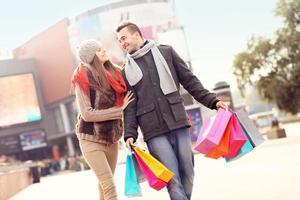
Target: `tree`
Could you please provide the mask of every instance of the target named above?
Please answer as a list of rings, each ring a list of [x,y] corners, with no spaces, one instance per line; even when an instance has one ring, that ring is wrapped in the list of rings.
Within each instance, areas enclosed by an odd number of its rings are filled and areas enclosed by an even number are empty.
[[[262,97],[270,102],[274,102],[281,110],[294,114],[298,113],[300,110],[300,0],[279,0],[275,11],[276,15],[284,18],[284,25],[275,32],[275,37],[272,39],[258,36],[254,36],[248,41],[246,50],[236,55],[233,63],[234,71],[240,91],[244,95],[245,90],[248,85],[256,87]]]

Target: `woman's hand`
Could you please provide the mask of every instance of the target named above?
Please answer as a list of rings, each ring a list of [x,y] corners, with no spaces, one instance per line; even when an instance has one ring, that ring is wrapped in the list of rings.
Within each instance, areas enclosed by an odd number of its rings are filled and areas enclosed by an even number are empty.
[[[125,110],[128,105],[134,100],[133,95],[134,94],[130,91],[128,91],[125,96],[124,99],[122,109]]]

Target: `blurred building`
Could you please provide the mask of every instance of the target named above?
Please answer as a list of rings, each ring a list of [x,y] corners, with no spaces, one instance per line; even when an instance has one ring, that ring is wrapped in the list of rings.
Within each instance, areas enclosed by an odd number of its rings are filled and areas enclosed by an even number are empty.
[[[142,33],[145,38],[154,40],[159,43],[172,45],[179,54],[191,68],[191,61],[185,37],[184,29],[178,20],[173,6],[174,1],[164,0],[125,0],[97,7],[80,14],[72,18],[65,18],[17,48],[13,52],[13,60],[4,61],[0,63],[1,80],[3,75],[3,82],[7,82],[5,78],[16,75],[28,74],[32,83],[31,93],[24,92],[29,88],[10,94],[18,99],[36,95],[35,111],[36,112],[30,121],[27,115],[27,120],[13,120],[14,117],[19,116],[18,112],[14,113],[8,111],[18,103],[8,101],[5,113],[1,109],[0,132],[0,140],[12,145],[11,149],[17,149],[12,152],[7,152],[1,149],[0,153],[11,154],[18,156],[23,159],[36,159],[51,155],[53,151],[59,147],[59,153],[73,155],[79,150],[78,146],[78,142],[74,133],[77,111],[76,105],[74,101],[74,96],[70,94],[70,81],[74,70],[78,64],[76,57],[76,47],[82,40],[91,38],[96,39],[101,41],[108,52],[113,62],[121,65],[125,55],[119,45],[114,32],[115,28],[121,21],[130,20],[138,24],[141,28]],[[181,92],[186,106],[194,104],[194,100],[183,88]],[[8,113],[12,116],[8,121],[1,117]],[[28,145],[34,145],[25,149],[22,145],[27,143],[22,140],[28,140]],[[10,88],[18,88],[22,79],[17,76],[19,83]],[[196,116],[202,117],[200,112],[189,111]],[[26,104],[23,104],[23,111],[30,107]]]
[[[216,83],[214,88],[213,90],[216,94],[218,99],[220,99],[232,110],[234,110],[234,105],[233,101],[232,94],[230,87],[230,85],[226,82],[222,81],[217,83]]]
[[[12,59],[10,58],[12,58],[12,54],[11,51],[6,50],[3,48],[2,47],[0,43],[0,60]]]
[[[54,117],[46,108],[43,98],[42,91],[40,85],[40,78],[37,71],[37,62],[33,59],[27,59],[19,60],[13,59],[0,61],[0,89],[1,87],[0,99],[0,154],[15,155],[17,159],[24,160],[37,157],[38,158],[42,158],[49,154],[52,150],[48,148],[48,143],[46,133],[55,132],[55,122]]]

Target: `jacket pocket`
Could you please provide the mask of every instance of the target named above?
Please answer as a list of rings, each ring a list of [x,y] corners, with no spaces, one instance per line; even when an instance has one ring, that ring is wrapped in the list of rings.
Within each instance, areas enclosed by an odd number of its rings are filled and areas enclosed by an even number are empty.
[[[139,124],[143,133],[145,133],[153,130],[158,127],[159,127],[159,122],[155,108],[155,107],[154,103],[152,103],[148,105],[138,109],[136,115],[139,122]]]
[[[187,118],[187,116],[184,105],[183,104],[183,98],[180,96],[177,96],[173,97],[169,97],[167,98],[170,105],[171,110],[175,120],[176,121],[186,120]]]

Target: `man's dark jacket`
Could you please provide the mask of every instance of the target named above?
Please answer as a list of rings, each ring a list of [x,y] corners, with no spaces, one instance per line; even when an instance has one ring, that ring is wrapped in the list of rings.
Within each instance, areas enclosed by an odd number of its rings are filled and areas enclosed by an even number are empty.
[[[137,130],[139,125],[146,141],[154,137],[182,127],[190,127],[190,123],[183,103],[183,99],[179,93],[180,83],[198,102],[211,109],[216,109],[216,104],[218,101],[215,94],[205,89],[197,77],[190,71],[185,63],[174,50],[171,46],[161,45],[158,48],[165,59],[171,71],[174,80],[179,90],[165,96],[160,88],[160,81],[153,57],[151,51],[139,58],[134,60],[142,71],[143,77],[135,86],[130,86],[126,78],[124,70],[121,72],[124,78],[128,89],[134,93],[134,101],[130,103],[124,112],[124,121],[125,133],[124,138],[125,142],[130,136],[136,140],[138,135]]]

